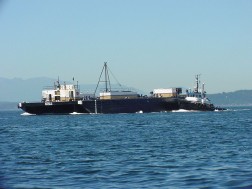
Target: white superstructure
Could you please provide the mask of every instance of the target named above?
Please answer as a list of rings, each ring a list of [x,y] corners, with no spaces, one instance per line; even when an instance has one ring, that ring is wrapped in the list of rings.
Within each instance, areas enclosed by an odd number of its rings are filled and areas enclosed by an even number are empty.
[[[107,99],[128,99],[137,98],[138,96],[137,92],[129,91],[109,91],[107,92],[101,92],[100,95],[100,99],[106,100]]]
[[[49,88],[42,90],[42,100],[45,101],[69,101],[74,100],[80,97],[80,92],[78,88],[74,85],[60,85],[60,84],[51,89]]]
[[[154,97],[160,97],[158,98],[163,97],[175,97],[182,92],[182,89],[180,88],[168,88],[166,89],[160,88],[158,89],[154,89],[152,93]]]
[[[58,84],[53,86],[54,87],[47,87],[43,90],[42,91],[42,101],[47,102],[63,102],[79,100],[92,98],[95,96],[92,94],[84,94],[80,92],[80,89],[78,85],[70,84],[62,84],[64,85],[59,84],[59,82],[58,80]]]
[[[191,90],[186,90],[186,98],[185,98],[186,100],[194,103],[211,104],[210,100],[206,97],[206,92],[204,88],[205,88],[205,84],[203,82],[201,89],[199,86],[200,84],[199,75],[196,75],[196,87],[195,85],[194,90],[192,93]]]

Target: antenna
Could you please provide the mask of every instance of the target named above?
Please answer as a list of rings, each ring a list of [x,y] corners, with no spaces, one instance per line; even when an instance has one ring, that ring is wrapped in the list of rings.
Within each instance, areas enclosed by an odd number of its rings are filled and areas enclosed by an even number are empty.
[[[196,82],[196,87],[194,89],[195,93],[198,93],[199,91],[200,79],[200,75],[202,74],[198,74],[195,76]]]
[[[202,95],[202,98],[205,98],[205,83],[204,84],[203,82],[201,91]]]
[[[59,84],[57,86],[60,90],[60,87],[59,76],[58,77],[57,83]]]

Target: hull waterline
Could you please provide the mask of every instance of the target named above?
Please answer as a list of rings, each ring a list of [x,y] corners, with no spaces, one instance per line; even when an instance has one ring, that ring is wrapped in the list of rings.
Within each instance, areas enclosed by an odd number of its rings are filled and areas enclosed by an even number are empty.
[[[41,115],[48,114],[69,114],[74,112],[83,113],[88,113],[82,105],[78,104],[77,100],[73,102],[57,102],[45,103],[41,102],[33,103],[19,103],[18,107],[22,109],[24,111],[31,114]]]

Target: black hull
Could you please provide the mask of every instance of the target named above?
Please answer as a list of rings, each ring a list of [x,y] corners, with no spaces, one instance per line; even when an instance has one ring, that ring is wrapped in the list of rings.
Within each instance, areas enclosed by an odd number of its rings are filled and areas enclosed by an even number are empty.
[[[74,112],[83,113],[88,113],[83,106],[76,101],[71,101],[73,102],[57,102],[47,103],[47,104],[43,102],[33,103],[20,103],[18,107],[22,109],[24,111],[31,114],[41,115],[44,114],[69,114]]]
[[[191,110],[196,111],[214,111],[216,109],[213,104],[205,104],[193,102],[188,101],[184,99],[181,99],[179,102],[179,109]]]
[[[95,100],[71,101],[72,102],[58,102],[46,103],[42,102],[34,103],[20,103],[19,108],[28,113],[33,114],[39,115],[46,114],[69,114],[74,112],[79,113],[94,113],[92,114],[101,113],[107,114],[120,113],[136,113],[141,112],[145,113],[156,112],[165,112],[182,109],[189,110],[201,111],[205,111],[224,110],[223,108],[217,108],[210,104],[193,103],[188,101],[183,98],[138,98],[136,99],[126,99],[104,100],[97,99]]]
[[[175,98],[139,98],[137,99],[126,99],[104,100],[97,100],[83,101],[83,105],[85,108],[89,113],[131,113],[144,112],[142,113],[159,112],[170,111],[179,109],[178,104],[178,100]]]

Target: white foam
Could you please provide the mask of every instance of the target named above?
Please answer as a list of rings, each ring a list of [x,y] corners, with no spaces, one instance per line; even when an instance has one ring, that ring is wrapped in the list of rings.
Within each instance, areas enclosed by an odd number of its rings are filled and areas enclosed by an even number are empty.
[[[74,112],[70,113],[70,115],[81,115],[86,113],[84,113],[83,113]]]
[[[144,112],[141,110],[137,112],[136,113],[142,114]]]
[[[25,116],[30,116],[35,115],[37,114],[32,114],[25,112],[20,115]]]
[[[192,110],[178,109],[180,110],[172,110],[172,112],[196,112],[198,111]]]
[[[227,110],[232,111],[250,111],[252,109],[231,109],[233,110],[229,109]]]

